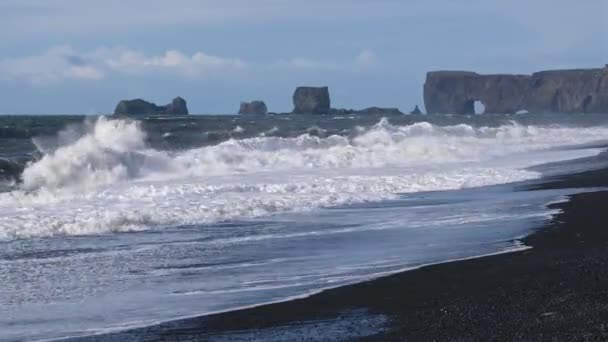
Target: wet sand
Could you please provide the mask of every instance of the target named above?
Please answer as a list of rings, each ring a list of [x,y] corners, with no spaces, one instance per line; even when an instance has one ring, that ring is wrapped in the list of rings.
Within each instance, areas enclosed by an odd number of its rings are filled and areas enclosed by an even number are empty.
[[[127,332],[84,339],[90,341],[309,341],[353,340],[372,341],[608,341],[608,191],[595,191],[571,196],[570,201],[553,205],[563,211],[550,222],[522,241],[533,248],[525,251],[435,265],[367,282],[326,291],[308,298],[227,313],[173,322]],[[549,180],[533,188],[537,189],[608,186],[608,169],[601,169]]]

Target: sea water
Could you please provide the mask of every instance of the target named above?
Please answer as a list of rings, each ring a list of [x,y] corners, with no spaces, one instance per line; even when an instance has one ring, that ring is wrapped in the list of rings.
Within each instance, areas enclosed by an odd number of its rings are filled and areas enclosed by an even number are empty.
[[[303,115],[249,116],[198,116],[174,118],[43,117],[0,117],[0,234],[0,340],[38,340],[98,334],[309,295],[327,289],[429,264],[524,249],[519,239],[549,220],[554,212],[546,205],[576,190],[521,192],[520,187],[543,176],[536,165],[597,155],[608,136],[608,119],[600,115],[556,116],[526,114],[515,116],[307,116]]]

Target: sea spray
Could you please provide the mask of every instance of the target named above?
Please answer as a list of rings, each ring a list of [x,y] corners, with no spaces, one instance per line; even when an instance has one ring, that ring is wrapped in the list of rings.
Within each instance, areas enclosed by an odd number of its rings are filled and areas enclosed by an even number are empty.
[[[593,155],[599,150],[584,145],[607,137],[606,116],[593,116],[590,121],[585,114],[568,116],[560,127],[553,114],[548,118],[520,117],[520,124],[508,122],[514,116],[394,117],[382,120],[377,116],[351,116],[348,121],[325,116],[292,115],[259,117],[192,116],[188,118],[139,118],[139,122],[94,118],[70,117],[0,118],[0,127],[23,128],[22,138],[0,137],[0,157],[9,161],[38,159],[31,137],[47,159],[29,167],[43,180],[26,190],[21,185],[4,191],[0,182],[0,247],[1,311],[11,313],[0,320],[0,340],[33,340],[108,333],[168,321],[301,297],[327,289],[425,265],[521,249],[516,241],[551,218],[555,211],[546,204],[580,190],[513,191],[513,185],[483,186],[536,178],[540,174],[526,170],[530,165]],[[598,164],[576,160],[549,167],[565,174],[575,165],[578,173]],[[70,149],[82,161],[109,154],[105,162],[74,162],[61,155]],[[96,134],[97,125],[107,127],[112,133]],[[123,167],[134,171],[116,175],[110,171]],[[62,176],[61,163],[69,164],[67,175]],[[272,136],[260,136],[276,125]],[[122,136],[138,137],[126,144]],[[245,132],[232,132],[238,124]],[[533,169],[547,171],[547,166]]]
[[[50,189],[68,188],[89,189],[100,185],[114,183],[141,176],[143,170],[151,165],[163,167],[170,164],[163,154],[155,152],[145,148],[145,134],[137,122],[126,120],[111,120],[102,116],[93,123],[86,122],[82,130],[77,130],[72,127],[60,133],[58,141],[62,143],[51,150],[40,147],[40,141],[36,146],[47,152],[42,159],[27,167],[23,173],[23,189],[30,191],[41,188]]]
[[[528,126],[511,123],[497,127],[473,127],[468,125],[438,126],[424,121],[408,125],[394,125],[386,119],[348,135],[315,136],[306,133],[295,137],[256,137],[244,139],[231,139],[215,145],[177,151],[155,150],[146,145],[146,135],[139,123],[127,120],[115,120],[101,117],[67,139],[24,171],[21,190],[0,194],[0,239],[32,236],[98,234],[102,233],[210,223],[244,219],[394,198],[399,194],[427,191],[458,189],[519,181],[539,177],[538,173],[524,170],[527,166],[563,158],[563,152],[549,150],[560,146],[585,143],[603,139],[608,133],[605,127],[579,128]],[[593,151],[580,151],[581,156],[597,153]]]

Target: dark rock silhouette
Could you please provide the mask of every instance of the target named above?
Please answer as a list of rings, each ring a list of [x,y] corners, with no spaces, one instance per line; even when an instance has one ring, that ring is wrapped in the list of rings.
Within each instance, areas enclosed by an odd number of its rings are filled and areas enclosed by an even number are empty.
[[[481,75],[476,73],[463,71],[437,71],[428,73],[424,87],[424,99],[428,114],[475,114],[475,101],[480,101],[485,107],[485,112],[494,114],[511,113],[522,111],[541,113],[608,113],[608,68],[597,69],[559,70],[538,72],[531,75]]]
[[[390,115],[403,115],[403,113],[397,108],[388,108],[374,107],[370,107],[365,109],[355,111],[356,113],[361,114],[371,114]]]
[[[127,100],[123,100],[119,102],[114,111],[114,115],[187,115],[189,114],[186,101],[180,97],[176,97],[170,104],[162,106],[158,106],[155,104],[141,99]]]
[[[294,107],[293,114],[328,114],[331,109],[331,105],[328,87],[298,87],[294,93],[293,98]]]
[[[177,115],[188,115],[189,113],[186,100],[180,97],[175,97],[177,98],[173,99],[171,104],[165,106],[165,109],[168,114]]]
[[[530,85],[524,96],[523,103],[524,109],[530,112],[582,113],[608,113],[608,69],[592,69],[549,71],[540,72],[533,74],[530,80]]]
[[[242,102],[240,106],[239,113],[240,114],[245,114],[264,115],[268,113],[268,110],[266,104],[262,101],[253,101],[251,102]]]
[[[398,108],[391,108],[371,107],[368,108],[359,110],[349,109],[338,109],[334,108],[330,109],[329,114],[334,115],[340,115],[361,114],[365,114],[388,115],[404,115]]]
[[[416,105],[414,109],[414,110],[411,111],[410,114],[415,115],[419,115],[423,114],[418,105]]]
[[[447,71],[429,72],[424,87],[424,100],[428,114],[475,114],[474,101],[479,101],[484,103],[486,113],[513,113],[521,109],[522,101],[529,82],[529,76],[521,75],[481,75],[470,72]]]
[[[331,108],[330,96],[328,87],[298,87],[293,95],[294,109],[292,113],[297,114],[320,114],[339,115],[362,114],[398,115],[404,114],[397,108],[391,108],[371,107],[360,110],[337,108]]]

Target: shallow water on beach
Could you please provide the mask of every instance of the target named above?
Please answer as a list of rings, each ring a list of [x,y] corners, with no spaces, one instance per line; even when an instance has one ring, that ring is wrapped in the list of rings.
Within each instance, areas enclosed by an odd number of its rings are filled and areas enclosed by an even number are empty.
[[[543,170],[534,165],[597,155],[608,136],[608,119],[598,115],[558,116],[381,117],[370,115],[338,117],[310,116],[150,118],[138,122],[125,119],[66,117],[0,117],[0,170],[0,262],[0,310],[9,314],[0,316],[0,340],[30,340],[90,335],[303,296],[322,290],[429,264],[523,249],[518,240],[543,224],[554,213],[545,205],[577,190],[518,191],[521,185],[541,178]],[[546,167],[548,173],[568,172],[572,167]]]

